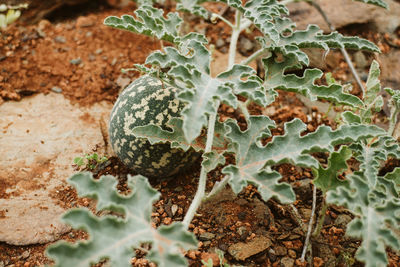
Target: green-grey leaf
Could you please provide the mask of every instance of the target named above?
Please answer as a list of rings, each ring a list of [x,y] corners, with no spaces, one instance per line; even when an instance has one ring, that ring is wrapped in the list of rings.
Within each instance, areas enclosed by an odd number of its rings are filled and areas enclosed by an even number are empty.
[[[388,6],[386,2],[382,0],[354,0],[357,1],[365,3],[374,5],[388,9]]]
[[[237,104],[237,98],[234,93],[235,91],[254,90],[261,86],[259,79],[255,78],[250,79],[249,77],[255,76],[255,71],[251,68],[247,66],[235,65],[229,70],[214,78],[210,73],[210,53],[202,43],[192,39],[180,46],[180,50],[172,47],[165,47],[164,52],[156,51],[147,58],[146,63],[163,68],[169,68],[167,74],[171,76],[180,90],[176,97],[188,103],[182,112],[183,118],[183,129],[186,140],[190,143],[199,136],[201,130],[207,123],[209,114],[216,113],[218,108],[215,104],[217,100],[236,108]]]
[[[357,115],[350,111],[346,111],[341,114],[341,116],[343,121],[347,124],[361,124],[361,118]]]
[[[386,198],[381,196],[390,194],[390,192],[381,192],[382,188],[387,189],[388,187],[380,187],[379,191],[375,190],[367,181],[362,172],[356,172],[349,178],[351,186],[340,186],[334,191],[328,192],[327,201],[338,205],[343,205],[356,215],[355,219],[349,223],[346,233],[351,236],[363,239],[360,247],[357,251],[356,258],[365,263],[367,267],[384,266],[388,264],[385,248],[385,244],[390,246],[396,249],[400,249],[400,242],[392,230],[394,228],[399,230],[400,218],[399,209],[400,211],[400,202],[390,197]]]
[[[209,17],[209,13],[204,7],[200,5],[202,3],[207,1],[204,0],[178,0],[177,3],[176,9],[180,11],[184,11],[201,17],[205,19],[208,19]]]
[[[390,155],[391,156],[396,158],[400,158],[400,147],[396,141],[390,136],[385,135],[380,137],[374,142],[370,144],[366,144],[361,142],[357,144],[353,144],[351,147],[354,151],[358,153],[356,158],[360,163],[360,170],[363,171],[363,176],[372,187],[376,186],[377,178],[380,168],[381,162],[386,161]]]
[[[346,161],[352,157],[352,151],[347,147],[343,145],[338,152],[332,152],[328,160],[328,168],[323,168],[320,163],[318,169],[313,168],[312,170],[315,178],[313,182],[315,186],[322,190],[323,194],[330,190],[335,190],[339,186],[348,183],[348,181],[338,179],[337,176],[339,172],[347,169],[348,167]]]
[[[198,151],[202,151],[205,149],[205,145],[206,141],[204,136],[200,136],[200,137],[196,139],[190,144],[186,141],[183,130],[183,120],[180,118],[171,118],[167,125],[171,130],[164,130],[159,126],[151,124],[144,126],[140,126],[136,127],[132,130],[135,136],[145,138],[152,144],[159,143],[171,143],[171,147],[176,148],[180,148],[186,151],[191,147]],[[227,143],[224,137],[225,135],[225,129],[222,123],[216,121],[213,142],[212,150],[222,154],[227,148]]]
[[[365,95],[363,100],[364,104],[364,108],[360,109],[360,115],[362,122],[367,123],[371,123],[373,114],[380,111],[383,105],[383,101],[382,96],[378,96],[381,90],[381,86],[379,78],[380,74],[380,71],[378,62],[374,60],[371,65],[366,85],[366,90]]]
[[[265,167],[282,163],[289,163],[304,167],[311,167],[318,168],[318,161],[307,153],[327,151],[331,152],[335,150],[333,146],[384,134],[385,131],[375,126],[357,125],[345,125],[334,131],[329,126],[321,126],[314,132],[303,136],[299,135],[306,130],[306,125],[297,118],[285,124],[285,135],[281,136],[274,136],[271,142],[265,146],[261,146],[260,139],[270,136],[269,128],[273,128],[274,124],[268,117],[262,116],[250,116],[248,129],[242,132],[236,122],[228,119],[225,123],[228,132],[226,136],[232,143],[228,149],[235,154],[237,164],[228,166],[223,169],[223,173],[230,175],[229,183],[237,194],[246,186],[248,182],[255,184],[258,188],[265,201],[274,196],[284,203],[292,202],[294,199],[294,195],[289,186],[278,182],[280,175],[275,172],[271,172]]]
[[[316,80],[321,78],[323,76],[323,72],[318,69],[306,69],[302,77],[300,77],[294,74],[284,74],[285,70],[296,65],[296,60],[295,55],[292,54],[285,56],[279,61],[273,56],[262,60],[266,69],[264,87],[267,89],[277,89],[299,93],[307,97],[311,100],[314,101],[318,99],[323,99],[328,100],[334,103],[348,105],[355,107],[363,105],[363,102],[356,96],[343,92],[343,87],[337,84],[333,84],[329,86],[317,85],[315,84]]]
[[[180,40],[178,32],[182,20],[177,13],[169,13],[165,19],[164,14],[164,10],[156,8],[149,5],[142,5],[134,12],[137,18],[130,15],[123,15],[121,18],[113,16],[107,17],[104,22],[105,25],[120,29],[127,30],[132,32],[146,35],[156,37],[161,40],[168,41],[172,43],[176,43]]]
[[[56,261],[56,266],[90,266],[106,258],[112,266],[131,266],[131,258],[135,256],[134,248],[139,248],[142,243],[152,243],[149,258],[160,266],[187,266],[187,263],[179,248],[195,248],[197,244],[195,237],[185,229],[181,223],[175,223],[171,225],[154,229],[151,224],[152,203],[158,199],[160,194],[150,186],[146,178],[139,175],[134,177],[128,176],[128,184],[133,191],[128,195],[119,195],[116,188],[117,180],[112,176],[103,176],[98,180],[94,180],[90,172],[74,174],[69,180],[77,189],[79,195],[97,199],[97,207],[98,211],[107,209],[118,213],[117,214],[98,217],[94,215],[87,209],[72,209],[63,216],[63,221],[77,229],[83,229],[89,233],[89,240],[80,241],[73,244],[63,241],[58,242],[47,249],[47,255]]]

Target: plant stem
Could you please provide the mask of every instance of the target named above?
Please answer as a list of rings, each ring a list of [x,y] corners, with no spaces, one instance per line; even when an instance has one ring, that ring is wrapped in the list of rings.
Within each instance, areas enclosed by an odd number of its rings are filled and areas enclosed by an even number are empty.
[[[202,166],[200,173],[199,183],[196,194],[184,218],[183,223],[186,229],[188,229],[189,225],[192,220],[204,197],[205,193],[207,174],[206,168]],[[210,114],[209,118],[207,134],[207,138],[206,145],[204,153],[210,152],[212,148],[216,118],[217,116],[217,112]],[[215,104],[216,107],[218,107],[220,103],[218,100]]]
[[[217,18],[221,20],[231,27],[232,28],[236,27],[228,20],[222,16],[216,13],[214,13],[210,16],[213,18],[213,17]]]
[[[306,253],[308,248],[311,234],[313,224],[314,220],[313,221],[314,217],[316,204],[316,187],[314,184],[313,189],[313,196],[312,209],[307,233],[302,253],[300,260],[303,262],[304,262]]]
[[[391,136],[393,136],[396,124],[397,124],[397,117],[400,110],[397,108],[396,103],[392,103],[392,106],[390,112],[391,112],[390,117],[390,121],[389,125],[388,134]],[[392,101],[394,102],[393,99]]]
[[[236,10],[235,17],[235,24],[232,30],[231,40],[229,50],[228,65],[228,69],[229,69],[233,66],[235,62],[235,58],[236,54],[237,43],[241,30],[240,26],[241,18],[241,14],[239,10]]]
[[[362,92],[362,98],[361,96],[362,99],[365,93],[365,89],[357,72],[350,58],[350,57],[345,48],[340,48],[341,52],[343,55],[351,71],[353,76]],[[314,1],[305,1],[309,4],[315,8],[321,15],[331,31],[336,31],[335,27],[332,24],[326,14],[322,9],[319,4]]]
[[[313,237],[318,237],[320,233],[325,220],[326,213],[328,206],[328,204],[324,200],[323,206],[320,212],[318,224],[317,224],[316,228],[313,233]],[[325,199],[325,196],[322,198]]]
[[[263,48],[262,48],[258,50],[251,55],[246,59],[241,62],[242,65],[247,65],[249,64],[258,57],[268,51],[269,50],[267,50]]]

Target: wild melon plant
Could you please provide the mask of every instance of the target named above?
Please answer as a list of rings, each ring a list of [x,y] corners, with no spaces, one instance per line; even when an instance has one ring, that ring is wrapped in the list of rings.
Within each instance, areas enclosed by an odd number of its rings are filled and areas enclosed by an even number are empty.
[[[382,108],[383,100],[376,95],[380,92],[379,67],[375,61],[372,65],[365,91],[360,98],[345,91],[342,85],[334,82],[322,86],[316,82],[324,75],[320,69],[308,68],[310,58],[300,49],[307,48],[335,49],[342,48],[380,52],[372,42],[355,37],[348,37],[335,32],[324,35],[317,25],[309,25],[306,30],[296,30],[295,25],[288,16],[289,12],[283,3],[275,0],[232,0],[222,1],[235,11],[234,23],[216,14],[211,14],[201,5],[205,0],[177,2],[177,10],[196,14],[212,21],[220,19],[232,27],[227,70],[214,77],[210,71],[212,53],[205,35],[193,32],[181,34],[182,20],[178,12],[164,14],[163,10],[144,3],[131,15],[106,18],[105,25],[157,38],[170,44],[149,55],[144,65],[135,65],[135,69],[160,81],[166,86],[176,88],[175,97],[185,104],[180,117],[173,117],[168,121],[169,128],[163,128],[153,123],[128,129],[134,136],[147,139],[151,144],[168,143],[173,148],[200,150],[203,158],[197,191],[183,221],[154,229],[151,224],[152,203],[159,198],[159,193],[153,190],[144,176],[128,177],[130,195],[122,195],[117,192],[115,178],[106,175],[95,181],[90,173],[79,173],[68,179],[75,186],[80,196],[91,197],[97,200],[97,211],[108,210],[113,212],[100,217],[83,208],[71,210],[64,215],[63,220],[74,228],[83,228],[89,233],[89,239],[72,244],[62,241],[48,248],[47,253],[58,266],[87,266],[107,259],[112,266],[131,266],[130,259],[135,256],[134,249],[144,250],[148,259],[160,266],[188,266],[181,249],[196,248],[197,240],[187,229],[201,203],[229,185],[237,195],[249,184],[254,185],[264,201],[274,198],[285,204],[293,203],[296,199],[292,186],[279,180],[283,177],[272,168],[278,164],[286,163],[314,170],[314,186],[322,191],[326,204],[343,205],[356,216],[347,227],[347,234],[362,240],[355,257],[369,266],[384,266],[389,264],[385,250],[389,246],[396,250],[400,249],[400,238],[395,232],[400,230],[400,168],[381,176],[380,171],[382,164],[389,158],[400,158],[400,147],[392,135],[400,105],[400,96],[397,90],[386,89],[391,96],[392,111],[389,132],[372,124],[373,115]],[[273,137],[266,145],[261,142],[272,135],[270,130],[277,127],[272,119],[264,115],[252,115],[248,108],[253,102],[266,107],[275,101],[279,91],[295,92],[312,100],[322,99],[344,107],[341,122],[336,129],[322,124],[313,132],[306,133],[306,124],[297,118],[284,124],[284,135]],[[257,39],[261,48],[240,64],[234,64],[239,34],[253,24],[261,34]],[[245,114],[247,128],[242,130],[235,119],[219,120],[218,109],[222,102]],[[219,165],[225,165],[221,172],[226,176],[209,193],[205,192],[207,174]],[[264,80],[257,76],[255,70],[247,65],[256,59],[260,59],[265,69]],[[346,179],[339,179],[338,174],[348,169],[348,161],[351,157],[359,162],[358,170],[351,172],[347,171]],[[316,151],[329,153],[328,166],[322,166],[314,156]],[[386,7],[382,0],[364,0],[364,2]],[[233,155],[235,162],[227,165],[224,157],[229,154]],[[304,70],[301,75],[294,74],[293,70]],[[140,246],[150,242],[149,250]]]

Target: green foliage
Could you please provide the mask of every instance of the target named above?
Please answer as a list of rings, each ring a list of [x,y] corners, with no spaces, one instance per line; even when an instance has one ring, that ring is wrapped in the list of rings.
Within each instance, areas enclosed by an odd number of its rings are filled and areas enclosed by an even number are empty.
[[[346,161],[350,159],[352,155],[352,151],[346,146],[342,146],[338,152],[332,152],[328,160],[328,168],[323,168],[320,164],[318,169],[314,168],[312,169],[314,176],[313,184],[319,188],[323,192],[324,196],[328,191],[333,190],[340,186],[346,185],[349,181],[338,179],[337,174],[341,171],[345,171],[348,167]]]
[[[20,17],[21,13],[20,9],[24,9],[28,8],[28,4],[22,4],[14,6],[9,6],[5,4],[0,4],[0,12],[4,12],[7,11],[6,14],[0,14],[0,28],[4,28],[15,21]]]
[[[94,154],[86,154],[82,157],[75,157],[73,161],[78,167],[81,167],[85,165],[85,169],[93,170],[94,169],[100,164],[108,160],[109,159],[105,156],[104,156],[100,158],[97,153],[92,153]]]
[[[355,219],[348,225],[347,234],[363,240],[355,257],[369,266],[379,266],[387,264],[385,245],[399,250],[400,242],[392,230],[399,228],[400,218],[399,168],[383,176],[379,175],[383,163],[391,158],[400,158],[399,144],[391,136],[393,130],[386,131],[372,124],[374,115],[382,108],[383,100],[377,96],[381,90],[378,63],[372,62],[364,96],[359,98],[349,93],[349,89],[327,76],[327,85],[320,85],[319,80],[324,76],[321,70],[308,68],[310,58],[300,49],[305,48],[319,48],[328,51],[332,48],[342,48],[379,52],[378,47],[366,40],[355,37],[344,36],[336,32],[325,35],[316,25],[311,25],[305,30],[296,30],[295,25],[287,16],[289,11],[279,0],[227,0],[222,2],[236,10],[235,25],[228,21],[233,33],[229,57],[235,59],[236,44],[240,31],[252,24],[262,33],[257,39],[261,48],[241,64],[232,64],[224,71],[213,77],[210,71],[212,56],[205,36],[197,33],[181,34],[182,20],[177,13],[166,13],[145,3],[135,11],[135,16],[110,17],[105,20],[106,25],[168,41],[170,45],[149,55],[144,65],[134,65],[137,70],[157,78],[165,85],[177,88],[176,97],[185,104],[181,118],[173,118],[168,123],[168,130],[152,123],[131,129],[135,136],[145,138],[151,143],[170,143],[172,148],[193,149],[204,152],[198,191],[182,223],[176,223],[168,227],[152,228],[150,222],[151,203],[159,196],[147,183],[144,177],[128,178],[133,191],[129,196],[119,196],[113,188],[116,182],[108,176],[94,182],[87,174],[78,175],[70,180],[76,184],[80,195],[95,197],[98,201],[98,210],[107,209],[119,214],[97,217],[85,210],[70,211],[64,219],[74,227],[84,227],[89,232],[90,240],[73,245],[62,243],[52,247],[48,251],[58,264],[67,264],[71,266],[86,266],[105,258],[116,266],[125,266],[133,255],[133,250],[145,242],[153,245],[146,256],[160,266],[184,266],[186,262],[177,248],[182,245],[186,248],[196,246],[195,239],[186,230],[197,209],[204,198],[207,173],[225,163],[225,156],[231,154],[235,159],[221,170],[225,177],[211,192],[217,192],[228,183],[237,195],[249,184],[255,185],[264,202],[274,197],[283,203],[291,203],[296,200],[292,185],[281,181],[281,175],[273,169],[279,164],[287,163],[301,167],[312,168],[315,177],[314,184],[322,190],[327,202],[345,206],[355,215]],[[306,133],[307,126],[298,118],[283,124],[285,134],[272,137],[271,130],[277,127],[274,121],[265,115],[254,116],[248,108],[250,102],[254,102],[265,107],[274,101],[280,90],[298,93],[312,100],[323,99],[334,105],[343,105],[348,110],[341,114],[343,124],[335,128],[324,125],[320,126],[313,132]],[[221,102],[243,113],[246,120],[245,126],[232,118],[220,123],[217,113]],[[201,5],[205,0],[192,1],[180,0],[177,5],[177,10],[190,12],[209,19],[210,14]],[[391,130],[396,123],[396,116],[400,110],[400,93],[386,88],[391,98]],[[261,55],[261,61],[265,68],[265,79],[260,79],[254,70],[245,65]],[[329,153],[328,166],[323,167],[315,157],[315,152]],[[351,173],[347,163],[351,157],[359,162],[359,169]],[[363,2],[385,7],[385,3],[380,0],[363,0]],[[337,177],[343,170],[348,170],[344,180]],[[247,97],[245,104],[239,100],[238,95]],[[287,73],[304,69],[301,75]]]
[[[105,259],[113,266],[131,266],[131,258],[135,255],[134,248],[140,248],[141,244],[150,243],[151,247],[147,254],[147,258],[161,266],[187,266],[187,262],[181,253],[180,248],[196,248],[197,242],[194,235],[185,230],[181,223],[174,223],[168,226],[164,226],[154,229],[151,224],[151,218],[152,204],[159,198],[160,194],[150,186],[146,178],[142,176],[128,177],[128,184],[132,192],[128,195],[120,195],[116,190],[117,180],[111,176],[103,176],[98,180],[94,180],[91,173],[77,173],[68,180],[75,186],[80,197],[90,197],[97,200],[97,211],[111,211],[112,213],[100,217],[96,216],[86,209],[72,209],[63,216],[63,221],[75,228],[85,230],[89,235],[89,240],[70,244],[64,241],[60,241],[48,248],[47,253],[49,257],[55,260],[57,266],[89,266]]]
[[[388,7],[387,3],[385,1],[381,0],[356,0],[354,1],[364,2],[362,3],[372,4],[377,6],[382,7],[387,9]]]

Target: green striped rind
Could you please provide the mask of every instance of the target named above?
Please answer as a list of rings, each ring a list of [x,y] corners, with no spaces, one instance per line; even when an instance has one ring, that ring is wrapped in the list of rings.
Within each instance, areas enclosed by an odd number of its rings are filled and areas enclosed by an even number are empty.
[[[110,126],[109,130],[111,143],[114,151],[124,164],[138,173],[150,177],[165,177],[173,175],[189,167],[197,158],[197,153],[192,150],[185,152],[180,149],[170,147],[170,144],[157,144],[151,145],[145,138],[136,138],[132,128],[153,124],[161,127],[165,130],[169,130],[166,126],[167,122],[173,117],[179,117],[184,105],[175,98],[175,88],[165,86],[162,82],[149,76],[142,76],[129,85],[122,93],[117,100],[111,113]]]

